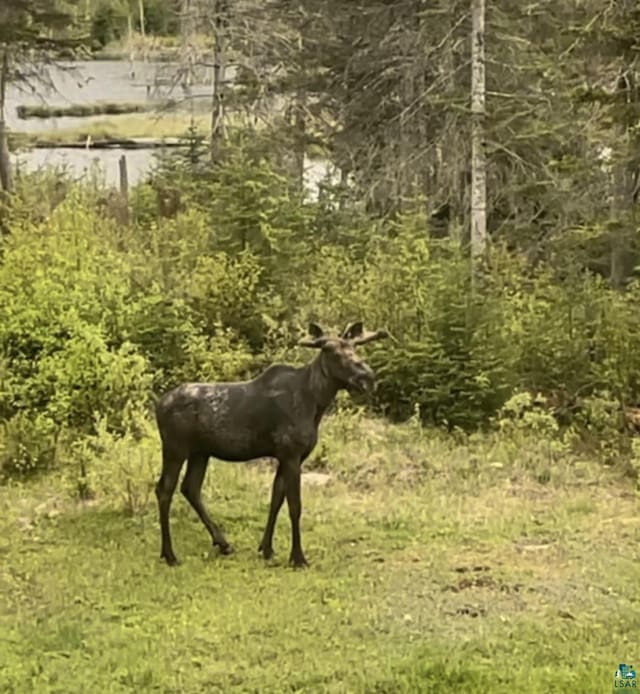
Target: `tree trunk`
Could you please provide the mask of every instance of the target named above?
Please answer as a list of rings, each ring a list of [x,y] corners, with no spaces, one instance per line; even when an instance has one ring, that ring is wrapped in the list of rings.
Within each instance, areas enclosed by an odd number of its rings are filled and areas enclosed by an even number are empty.
[[[129,64],[130,69],[129,71],[130,79],[135,79],[135,71],[134,67],[135,55],[135,44],[133,34],[133,18],[130,11],[127,12],[127,48],[129,56]]]
[[[472,22],[472,73],[471,96],[472,143],[472,159],[471,163],[472,175],[471,206],[471,242],[472,268],[476,268],[486,253],[486,169],[485,146],[485,99],[486,95],[485,78],[485,0],[471,0]]]
[[[224,100],[226,63],[226,31],[228,24],[228,0],[215,0],[213,21],[214,27],[214,64],[211,127],[211,159],[214,164],[221,161],[225,132],[224,128],[225,108]]]
[[[304,187],[304,170],[306,150],[306,91],[302,83],[302,80],[298,77],[300,81],[297,87],[296,92],[294,112],[295,168],[295,175],[301,191]],[[298,35],[298,50],[300,55],[302,54],[303,44],[302,32]]]
[[[0,187],[5,191],[10,193],[12,190],[12,180],[9,153],[6,133],[5,114],[5,105],[6,89],[9,78],[8,47],[4,44],[2,52],[2,65],[0,73]]]
[[[610,181],[610,192],[611,202],[609,228],[610,250],[610,271],[609,280],[612,287],[620,289],[624,286],[636,263],[631,243],[630,230],[636,228],[632,216],[634,206],[633,175],[630,166],[632,151],[628,125],[618,124],[614,129]],[[629,75],[622,72],[617,80],[616,91],[626,108],[633,106],[633,96],[636,91]]]
[[[466,179],[469,173],[469,159],[470,141],[465,146],[461,146],[460,135],[461,127],[458,123],[456,115],[452,113],[446,116],[449,121],[440,131],[433,164],[435,171],[431,196],[444,205],[448,205],[449,213],[447,224],[448,236],[457,243],[468,243],[470,236],[470,196],[469,185]],[[465,12],[459,0],[452,0],[449,5],[442,33],[450,37],[443,46],[442,56],[439,60],[444,79],[444,98],[454,102],[460,97],[458,71],[460,67],[460,60],[456,54],[458,42],[457,28],[460,16]]]
[[[140,32],[143,38],[145,35],[145,19],[144,0],[139,0],[139,14]]]
[[[122,222],[126,227],[130,221],[129,206],[129,188],[128,175],[127,160],[125,155],[122,155],[119,160],[119,176],[120,198],[120,202],[122,210]]]
[[[395,209],[402,213],[406,208],[408,200],[412,195],[411,184],[412,173],[415,165],[411,162],[415,155],[416,142],[412,139],[413,131],[411,113],[415,97],[414,82],[415,62],[416,58],[412,53],[412,33],[406,30],[402,43],[402,72],[399,87],[400,110],[398,141],[398,159],[395,163]]]
[[[295,115],[294,120],[295,142],[295,175],[301,190],[304,186],[304,172],[306,149],[306,120],[305,113],[306,105],[305,92],[303,88],[299,88],[296,93]]]
[[[611,285],[617,289],[621,288],[624,278],[625,235],[626,189],[626,168],[624,159],[618,151],[611,168],[610,183],[611,198],[609,226],[610,256],[610,271],[609,280]],[[624,135],[620,134],[620,141],[624,142]]]
[[[194,51],[193,38],[195,34],[195,8],[190,0],[181,0],[180,23],[181,44],[183,59],[185,63],[182,84],[185,93],[189,93],[192,84],[194,80],[194,64],[195,58]],[[193,103],[191,103],[191,111],[193,117]]]
[[[182,0],[180,8],[180,29],[183,45],[190,42],[195,32],[195,27],[194,14],[191,0]]]
[[[424,212],[428,215],[431,203],[432,183],[432,168],[427,151],[429,144],[427,125],[427,115],[424,96],[427,88],[426,71],[427,67],[426,50],[424,44],[416,62],[414,80],[414,92],[419,104],[414,117],[416,121],[415,132],[416,144],[421,154],[416,166],[418,167],[415,177],[416,194],[423,200]],[[422,12],[423,2],[417,2],[415,8],[415,30],[422,42],[424,17]]]

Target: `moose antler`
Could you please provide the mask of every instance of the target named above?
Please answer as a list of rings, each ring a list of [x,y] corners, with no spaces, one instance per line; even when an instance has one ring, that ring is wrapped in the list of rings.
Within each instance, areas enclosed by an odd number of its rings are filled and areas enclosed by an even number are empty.
[[[379,339],[390,338],[396,341],[386,330],[378,330],[374,332],[364,330],[364,326],[362,321],[358,321],[349,325],[342,333],[342,338],[350,341],[355,346],[364,344]]]
[[[362,320],[349,325],[342,333],[341,338],[348,341],[354,346],[362,345],[376,340],[389,338],[397,344],[397,340],[386,330],[378,330],[374,332],[364,330]],[[321,348],[332,338],[326,335],[320,326],[314,323],[309,323],[308,331],[311,337],[302,339],[298,343],[299,346],[317,348]]]
[[[386,330],[381,329],[374,332],[366,332],[359,336],[352,339],[352,344],[356,346],[365,344],[376,340],[389,338],[393,340],[391,341],[397,342],[397,340],[391,336],[391,334]]]

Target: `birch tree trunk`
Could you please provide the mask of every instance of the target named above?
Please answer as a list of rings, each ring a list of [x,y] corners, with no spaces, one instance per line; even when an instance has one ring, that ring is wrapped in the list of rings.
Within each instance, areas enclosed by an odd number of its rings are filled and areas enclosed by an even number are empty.
[[[485,145],[485,116],[486,112],[485,101],[486,96],[485,77],[485,0],[471,0],[472,22],[472,73],[471,96],[472,150],[471,231],[472,268],[476,268],[486,252],[486,168]]]
[[[139,0],[138,5],[139,14],[140,32],[142,37],[145,38],[145,19],[144,0]]]
[[[0,71],[0,188],[7,192],[12,192],[12,181],[5,120],[5,103],[6,89],[9,78],[8,48],[5,44],[2,48],[2,63]]]
[[[299,82],[296,88],[295,104],[294,111],[294,130],[295,150],[294,154],[295,168],[295,174],[300,190],[304,189],[304,176],[305,164],[307,127],[306,118],[306,91],[299,76],[298,77]],[[303,38],[301,30],[298,36],[298,51],[301,55],[303,46]]]
[[[212,162],[216,163],[220,161],[222,154],[222,147],[224,140],[224,129],[225,107],[224,99],[226,64],[226,30],[228,23],[228,0],[215,0],[213,21],[214,39],[214,61],[211,130],[211,141],[210,145]]]
[[[184,63],[182,83],[183,90],[188,94],[194,80],[196,55],[194,37],[196,32],[195,9],[195,4],[190,0],[181,0],[180,9],[180,25],[181,49]],[[191,114],[193,118],[193,102],[191,102]]]

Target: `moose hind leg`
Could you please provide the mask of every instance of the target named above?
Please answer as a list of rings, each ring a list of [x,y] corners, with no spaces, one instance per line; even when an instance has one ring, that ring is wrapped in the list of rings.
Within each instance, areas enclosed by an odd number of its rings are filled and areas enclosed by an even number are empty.
[[[187,470],[181,486],[181,492],[189,502],[210,534],[214,546],[218,546],[222,554],[227,555],[233,553],[233,548],[228,542],[219,526],[210,518],[202,500],[201,491],[208,463],[208,456],[204,455],[194,455],[188,458]]]
[[[161,556],[171,567],[180,563],[173,552],[170,530],[170,509],[173,495],[178,481],[184,458],[178,454],[173,454],[163,448],[163,461],[162,472],[155,488],[159,511],[159,519],[161,531]]]

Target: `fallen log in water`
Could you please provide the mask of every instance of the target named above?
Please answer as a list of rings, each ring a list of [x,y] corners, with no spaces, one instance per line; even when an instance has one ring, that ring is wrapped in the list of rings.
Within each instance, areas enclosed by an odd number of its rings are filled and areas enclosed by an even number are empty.
[[[35,140],[30,146],[36,149],[85,149],[89,150],[100,149],[126,149],[131,150],[170,147],[183,147],[189,144],[185,139],[179,138],[106,138],[95,140],[90,138],[86,141],[72,141],[68,142],[51,140]]]

